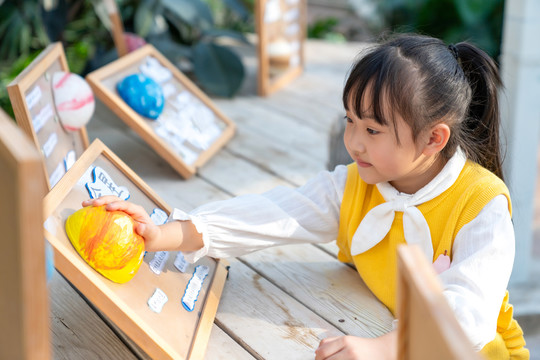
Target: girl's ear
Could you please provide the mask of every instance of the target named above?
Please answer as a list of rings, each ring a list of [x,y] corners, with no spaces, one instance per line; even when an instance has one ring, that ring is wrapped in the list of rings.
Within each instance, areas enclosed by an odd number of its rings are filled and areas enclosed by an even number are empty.
[[[451,132],[449,126],[444,123],[438,123],[432,127],[429,131],[428,135],[429,137],[422,153],[427,156],[436,154],[442,150],[446,145],[448,141]]]

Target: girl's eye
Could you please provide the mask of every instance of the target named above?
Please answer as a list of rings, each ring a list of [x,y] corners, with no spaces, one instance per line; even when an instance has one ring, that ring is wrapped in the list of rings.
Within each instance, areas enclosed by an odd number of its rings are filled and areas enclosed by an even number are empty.
[[[379,133],[379,131],[369,128],[367,128],[367,132],[371,135],[375,135]]]
[[[353,122],[351,118],[347,116],[344,116],[345,121],[348,123],[352,123]]]

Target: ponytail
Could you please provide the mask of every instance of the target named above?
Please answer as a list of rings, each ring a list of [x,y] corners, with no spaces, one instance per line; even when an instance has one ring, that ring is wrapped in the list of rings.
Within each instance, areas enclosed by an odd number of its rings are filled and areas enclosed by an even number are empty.
[[[502,85],[496,64],[486,53],[469,43],[461,42],[454,46],[458,61],[468,81],[472,91],[472,95],[466,116],[460,127],[461,135],[456,140],[469,159],[481,165],[496,174],[499,178],[503,179],[502,168],[502,158],[500,146],[500,116],[498,98],[498,90]]]

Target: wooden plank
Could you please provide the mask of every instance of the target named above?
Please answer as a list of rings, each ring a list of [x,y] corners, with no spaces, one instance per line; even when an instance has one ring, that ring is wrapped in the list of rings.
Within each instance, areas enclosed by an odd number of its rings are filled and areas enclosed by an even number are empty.
[[[398,359],[403,360],[424,360],[439,359],[458,360],[465,359],[478,360],[482,357],[474,351],[471,343],[464,333],[447,301],[443,294],[443,289],[433,267],[427,260],[421,249],[417,246],[402,245],[398,249],[398,316],[399,320],[398,331]]]
[[[273,175],[263,171],[258,167],[243,159],[238,158],[227,152],[222,152],[211,159],[209,166],[200,169],[199,176],[208,182],[231,194],[236,196],[245,194],[260,193],[271,189],[277,186],[290,186],[290,183],[278,178]]]
[[[210,337],[208,346],[205,357],[206,360],[254,360],[255,358],[240,345],[236,342],[224,331],[216,325],[214,324]]]
[[[228,144],[226,148],[230,153],[237,157],[243,158],[248,160],[265,171],[274,174],[279,177],[296,186],[301,186],[323,169],[321,161],[317,160],[302,152],[291,152],[289,147],[268,139],[252,129],[242,127],[238,129],[237,133],[233,141]]]
[[[52,343],[54,359],[61,360],[114,359],[138,359],[86,302],[81,297],[59,273],[55,272],[49,284],[51,308],[50,307]]]
[[[0,228],[2,232],[0,239],[0,246],[2,250],[0,257],[0,281],[2,288],[0,295],[0,358],[29,360],[38,358],[48,360],[50,356],[48,325],[48,304],[45,273],[45,244],[42,225],[43,221],[42,199],[47,189],[40,156],[35,147],[4,111],[0,110]]]
[[[264,107],[258,106],[258,100],[251,98],[238,98],[226,103],[220,101],[218,104],[223,111],[239,126],[259,132],[262,136],[266,137],[271,141],[275,142],[287,147],[292,151],[304,153],[323,163],[327,160],[327,145],[328,139],[327,134],[312,127],[307,123],[299,123],[292,121],[290,116],[270,111]]]
[[[301,244],[270,248],[243,256],[240,259],[277,286],[346,334],[364,337],[376,337],[389,332],[392,328],[393,317],[389,310],[372,294],[354,269],[340,262],[336,258],[309,244]]]
[[[315,349],[324,337],[344,335],[340,331],[297,301],[272,284],[262,276],[240,262],[232,259],[229,275],[229,280],[224,290],[216,319],[216,323],[253,354],[257,358],[282,360],[291,358],[302,359],[313,358]]]

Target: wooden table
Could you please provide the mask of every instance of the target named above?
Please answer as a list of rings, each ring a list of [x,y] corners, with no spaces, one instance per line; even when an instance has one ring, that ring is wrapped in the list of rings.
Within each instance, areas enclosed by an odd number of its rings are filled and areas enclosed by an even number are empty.
[[[96,116],[87,127],[90,139],[99,138],[123,160],[169,204],[187,211],[205,203],[247,193],[259,193],[279,185],[298,186],[325,168],[328,155],[328,136],[331,125],[343,114],[340,98],[345,75],[362,44],[330,44],[310,40],[306,45],[306,67],[303,75],[281,91],[267,98],[255,96],[254,49],[243,49],[245,62],[249,72],[242,93],[233,99],[214,99],[218,107],[238,125],[238,132],[231,142],[215,156],[192,179],[184,180],[131,130],[102,105],[98,105]],[[312,359],[320,340],[326,337],[347,334],[373,337],[390,331],[392,318],[388,310],[378,302],[362,282],[354,269],[336,260],[337,247],[331,243],[323,246],[307,245],[292,245],[268,249],[230,260],[231,265],[208,345],[206,359]],[[147,357],[127,344],[61,276],[57,272],[49,284],[54,359],[134,359]]]

